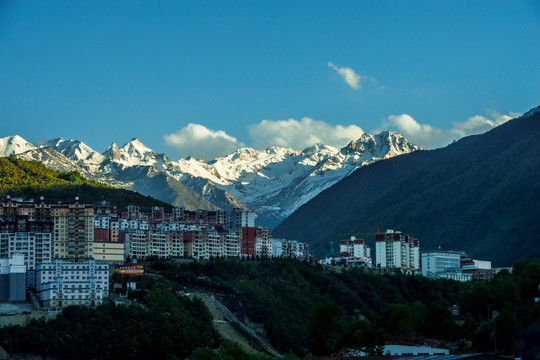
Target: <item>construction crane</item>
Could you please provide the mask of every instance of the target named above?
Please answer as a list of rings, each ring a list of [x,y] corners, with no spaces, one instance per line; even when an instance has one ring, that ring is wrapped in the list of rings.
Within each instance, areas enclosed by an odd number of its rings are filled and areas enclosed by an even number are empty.
[[[360,233],[342,234],[337,234],[340,236],[355,236],[372,235],[376,235],[380,233],[380,230],[378,225],[375,233],[370,232],[366,233]]]
[[[380,234],[380,231],[378,226],[377,228],[377,232],[373,233],[359,233],[341,234],[337,234],[340,236],[358,236],[375,235]]]

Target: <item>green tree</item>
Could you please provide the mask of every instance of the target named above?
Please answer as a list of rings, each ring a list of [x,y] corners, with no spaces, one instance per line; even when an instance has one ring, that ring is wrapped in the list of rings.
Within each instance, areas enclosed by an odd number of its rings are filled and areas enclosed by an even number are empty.
[[[411,336],[413,327],[411,323],[411,315],[408,306],[403,304],[391,304],[389,306],[376,316],[376,323],[377,327],[384,329],[385,333],[389,335],[404,336]]]
[[[337,340],[341,332],[341,325],[343,313],[343,309],[341,306],[333,304],[318,304],[315,309],[315,313],[309,328],[309,336],[308,340],[310,352],[314,355],[319,356],[332,354]]]

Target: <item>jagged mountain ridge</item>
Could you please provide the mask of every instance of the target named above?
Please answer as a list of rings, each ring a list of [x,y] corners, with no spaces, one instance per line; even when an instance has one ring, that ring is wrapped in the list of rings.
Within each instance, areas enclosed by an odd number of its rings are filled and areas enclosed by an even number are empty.
[[[57,138],[40,145],[34,145],[17,136],[0,139],[0,153],[4,156],[14,155],[22,158],[42,161],[46,166],[65,171],[78,170],[86,177],[112,185],[134,190],[180,206],[182,196],[176,194],[183,185],[209,202],[200,208],[221,208],[228,210],[234,207],[249,208],[259,215],[258,223],[273,227],[299,207],[319,193],[349,175],[360,167],[375,161],[411,152],[420,149],[395,132],[386,131],[375,135],[365,134],[359,139],[340,149],[322,144],[317,144],[301,151],[285,148],[273,147],[263,150],[242,148],[227,156],[208,162],[190,157],[173,161],[164,154],[157,153],[134,137],[121,148],[114,142],[101,154],[93,150],[81,141]],[[2,147],[2,143],[17,144],[16,152],[13,145]],[[192,206],[194,201],[186,201]]]

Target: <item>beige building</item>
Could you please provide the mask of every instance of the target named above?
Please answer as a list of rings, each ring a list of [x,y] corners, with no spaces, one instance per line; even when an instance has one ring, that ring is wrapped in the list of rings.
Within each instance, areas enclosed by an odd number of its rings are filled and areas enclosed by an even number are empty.
[[[92,204],[79,204],[77,197],[74,204],[61,204],[53,205],[50,212],[54,225],[54,230],[53,257],[59,259],[67,259],[71,260],[86,259],[93,257],[94,227],[94,209]]]

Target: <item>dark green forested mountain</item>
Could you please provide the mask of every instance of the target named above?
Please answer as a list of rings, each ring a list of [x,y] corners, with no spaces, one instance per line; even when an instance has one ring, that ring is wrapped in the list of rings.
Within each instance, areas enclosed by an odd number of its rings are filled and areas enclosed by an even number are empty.
[[[36,161],[27,161],[11,157],[0,157],[0,197],[8,195],[30,199],[37,199],[44,195],[46,202],[72,202],[77,195],[82,202],[93,203],[105,200],[116,204],[121,208],[131,204],[141,206],[158,206],[170,208],[171,205],[133,191],[121,189],[116,189],[100,183],[86,179],[76,172],[67,173],[53,170]]]
[[[325,255],[328,251],[328,242],[337,242],[343,233],[374,233],[377,228],[398,230],[415,235],[420,239],[422,249],[446,246],[467,251],[472,257],[494,261],[494,265],[509,265],[521,257],[540,259],[540,151],[540,112],[532,111],[522,117],[510,121],[484,134],[464,138],[442,149],[417,152],[378,162],[360,169],[339,183],[323,192],[300,208],[274,230],[275,237],[286,237],[310,243],[315,255]]]

